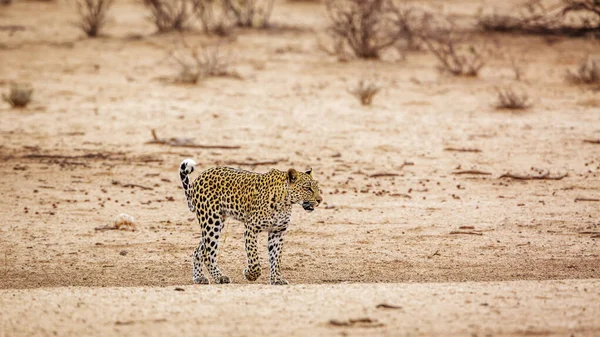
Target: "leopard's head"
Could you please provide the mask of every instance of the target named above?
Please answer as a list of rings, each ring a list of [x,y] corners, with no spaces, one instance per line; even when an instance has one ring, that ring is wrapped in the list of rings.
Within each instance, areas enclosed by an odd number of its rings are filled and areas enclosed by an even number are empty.
[[[292,168],[290,168],[287,173],[290,191],[290,195],[292,204],[299,204],[308,212],[312,212],[323,200],[320,194],[320,189],[317,181],[312,178],[312,168],[305,172],[299,172]]]

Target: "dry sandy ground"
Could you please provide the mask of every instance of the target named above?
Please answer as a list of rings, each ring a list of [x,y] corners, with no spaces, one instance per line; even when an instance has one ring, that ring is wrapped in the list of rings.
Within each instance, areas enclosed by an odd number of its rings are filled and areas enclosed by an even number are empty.
[[[212,336],[216,335],[237,336],[318,336],[327,335],[358,336],[371,335],[392,336],[598,336],[600,332],[600,280],[572,280],[568,281],[525,281],[465,283],[299,285],[284,287],[274,287],[262,285],[230,285],[205,287],[99,288],[79,287],[0,291],[0,300],[9,311],[0,314],[4,336],[65,336],[104,336],[115,335],[138,336]]]
[[[71,24],[73,9],[63,2],[18,2],[0,10],[1,27],[17,25],[23,30],[0,30],[0,86],[5,93],[12,79],[31,83],[35,89],[33,104],[21,111],[0,105],[0,273],[2,332],[8,336],[57,332],[61,335],[102,334],[104,329],[153,334],[206,329],[248,332],[269,328],[264,318],[271,314],[279,330],[295,326],[299,335],[315,332],[411,334],[546,335],[598,335],[598,279],[600,275],[600,201],[575,201],[579,198],[600,199],[600,145],[583,141],[600,138],[600,99],[597,91],[564,82],[564,73],[588,53],[599,54],[599,44],[585,39],[485,36],[497,49],[478,78],[456,78],[437,73],[435,58],[424,52],[408,53],[406,60],[340,62],[318,51],[313,29],[320,33],[326,23],[322,5],[279,2],[272,17],[278,29],[242,32],[222,47],[243,79],[215,78],[196,85],[178,85],[164,81],[178,72],[166,56],[177,34],[155,35],[143,9],[137,2],[117,1],[105,37],[85,40]],[[191,257],[200,233],[179,187],[177,167],[187,156],[196,159],[200,170],[221,164],[259,171],[311,167],[324,192],[325,204],[309,215],[297,207],[284,249],[283,274],[295,286],[287,289],[244,285],[243,225],[231,222],[220,256],[221,269],[237,284],[225,287],[191,287]],[[533,98],[534,107],[518,113],[494,109],[496,85],[523,85]],[[236,149],[190,149],[148,144],[152,128],[162,137],[192,137],[199,144],[240,146]],[[346,91],[364,77],[378,82],[384,88],[371,107],[363,107]],[[327,326],[328,319],[348,319],[367,316],[385,325],[357,330]],[[96,231],[97,227],[110,225],[120,212],[136,217],[137,231]],[[516,84],[512,79],[506,52],[521,55],[527,67],[524,83]],[[478,1],[451,1],[444,10],[469,19],[482,3]],[[503,173],[532,174],[535,167],[563,179],[524,181],[500,178]],[[60,310],[80,304],[79,320],[69,320]],[[388,301],[404,309],[390,312],[373,307]],[[206,41],[203,35],[191,32],[185,34],[190,42]],[[490,175],[456,174],[474,168]],[[235,324],[225,325],[224,312],[236,317]],[[263,319],[256,327],[243,318]],[[36,309],[24,316],[21,312],[31,305]],[[134,303],[140,312],[125,313]],[[183,285],[185,293],[174,292],[173,287]],[[452,151],[448,148],[479,150],[475,152]],[[135,322],[115,327],[116,320]],[[265,284],[269,280],[264,274],[256,283]]]

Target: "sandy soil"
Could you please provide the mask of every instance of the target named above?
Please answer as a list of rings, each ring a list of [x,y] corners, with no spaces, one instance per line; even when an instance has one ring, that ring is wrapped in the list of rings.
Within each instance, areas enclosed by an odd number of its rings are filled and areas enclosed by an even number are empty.
[[[0,314],[0,320],[6,332],[4,336],[53,336],[57,330],[63,336],[142,335],[146,336],[189,335],[209,336],[218,335],[238,336],[265,335],[319,336],[324,335],[361,336],[367,335],[398,336],[597,336],[600,332],[600,282],[596,280],[572,280],[568,281],[526,281],[466,283],[298,285],[286,287],[274,287],[263,285],[233,285],[201,287],[196,286],[137,288],[100,288],[78,287],[25,290],[0,290],[0,299],[10,310],[8,314]]]
[[[177,34],[156,35],[142,7],[134,1],[117,1],[104,37],[86,40],[73,25],[73,9],[63,2],[18,2],[0,9],[1,27],[16,25],[24,29],[0,31],[0,86],[5,93],[12,79],[31,83],[35,89],[33,104],[19,111],[0,105],[0,218],[0,309],[5,335],[49,334],[53,329],[62,335],[99,334],[110,331],[150,333],[196,331],[200,325],[214,332],[282,331],[286,326],[244,326],[245,315],[268,315],[302,328],[298,333],[339,332],[326,321],[370,314],[385,326],[364,330],[338,329],[342,333],[395,334],[397,327],[410,326],[409,334],[561,335],[566,331],[584,335],[598,335],[598,281],[600,274],[600,202],[575,199],[600,199],[600,146],[583,140],[600,138],[600,99],[596,91],[566,83],[563,74],[588,53],[599,54],[599,44],[586,39],[496,36],[481,37],[499,48],[478,78],[456,78],[438,73],[435,58],[424,52],[407,53],[405,60],[339,62],[317,50],[314,31],[321,32],[326,23],[323,7],[308,3],[277,3],[273,17],[278,29],[241,32],[224,46],[233,67],[244,79],[214,78],[193,86],[167,83],[178,71],[166,55],[177,39]],[[309,215],[297,207],[284,249],[283,274],[295,287],[244,286],[243,225],[231,221],[220,255],[221,268],[237,286],[191,287],[191,254],[201,234],[192,214],[188,212],[177,176],[178,164],[187,156],[196,159],[200,170],[221,164],[259,171],[311,167],[324,192],[325,205]],[[495,86],[509,83],[526,87],[535,106],[519,113],[494,109]],[[162,137],[192,137],[199,144],[240,146],[236,149],[191,149],[149,144],[152,128]],[[347,91],[362,78],[372,79],[384,87],[371,107],[363,107]],[[137,231],[99,231],[94,228],[110,225],[120,212],[136,217]],[[524,83],[514,84],[506,54],[520,54],[527,65]],[[480,1],[451,1],[444,10],[470,19],[480,5]],[[503,173],[532,174],[536,168],[564,179],[523,181],[499,178]],[[224,326],[220,314],[192,312],[192,303],[235,315],[237,326]],[[397,317],[372,306],[388,297],[406,309]],[[122,318],[120,303],[143,303],[151,310]],[[68,320],[54,306],[76,308],[80,298],[82,321]],[[186,38],[192,42],[207,41],[203,35],[188,31]],[[479,305],[489,299],[503,307],[499,314],[492,313],[494,306]],[[146,324],[113,325],[116,320],[143,320]],[[271,297],[276,307],[259,307],[256,303]],[[38,303],[33,312],[22,314],[34,297]],[[490,175],[456,174],[474,168]],[[174,293],[173,286],[183,286],[185,293]],[[447,304],[438,302],[441,295],[450,296]],[[106,302],[96,309],[96,297]],[[454,149],[477,149],[473,152],[450,151]],[[305,315],[294,323],[293,313]],[[410,319],[413,311],[424,319]],[[267,284],[264,273],[257,283]],[[175,299],[183,299],[179,310]]]

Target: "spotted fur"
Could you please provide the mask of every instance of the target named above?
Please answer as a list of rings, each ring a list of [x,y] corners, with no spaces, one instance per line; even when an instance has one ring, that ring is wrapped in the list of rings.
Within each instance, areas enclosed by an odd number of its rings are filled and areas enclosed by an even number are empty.
[[[290,223],[292,204],[300,204],[307,211],[312,212],[322,201],[318,182],[313,179],[311,171],[301,172],[291,169],[286,172],[273,169],[267,173],[262,174],[228,167],[218,167],[209,169],[203,172],[190,184],[189,175],[193,171],[195,163],[190,159],[185,159],[180,166],[180,177],[190,211],[195,212],[202,230],[202,236],[193,256],[193,282],[199,284],[209,284],[208,279],[203,275],[202,264],[204,264],[215,283],[229,283],[231,279],[221,273],[217,265],[217,257],[219,241],[226,218],[231,217],[244,223],[245,229],[244,233],[247,258],[247,266],[244,272],[245,278],[253,282],[262,274],[257,247],[257,236],[259,232],[268,231],[268,248],[270,268],[270,284],[289,284],[281,277],[280,266],[281,251],[283,247],[283,238]]]

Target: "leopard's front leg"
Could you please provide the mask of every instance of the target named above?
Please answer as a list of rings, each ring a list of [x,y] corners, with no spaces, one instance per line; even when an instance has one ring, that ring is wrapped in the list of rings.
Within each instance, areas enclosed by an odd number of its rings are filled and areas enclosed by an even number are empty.
[[[257,232],[254,228],[250,228],[247,224],[244,234],[245,240],[245,246],[247,257],[247,267],[244,271],[244,275],[247,280],[251,281],[255,281],[261,274],[261,269],[259,257],[257,247]]]
[[[268,247],[270,266],[270,285],[286,285],[289,283],[281,277],[280,266],[281,253],[283,246],[283,238],[287,229],[285,228],[281,229],[277,229],[269,232],[268,237]]]

